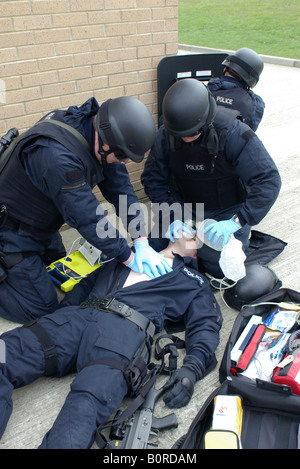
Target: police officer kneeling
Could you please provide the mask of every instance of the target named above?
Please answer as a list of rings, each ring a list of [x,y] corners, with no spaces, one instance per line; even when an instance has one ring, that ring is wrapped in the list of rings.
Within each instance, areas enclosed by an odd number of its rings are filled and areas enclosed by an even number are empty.
[[[204,204],[204,218],[216,220],[207,229],[209,239],[216,243],[221,236],[225,243],[232,234],[242,242],[244,251],[248,249],[251,226],[258,224],[267,214],[276,200],[281,186],[281,180],[277,167],[266,149],[253,130],[240,120],[240,112],[217,105],[207,86],[195,79],[186,78],[178,81],[167,90],[162,103],[163,124],[157,131],[155,142],[147,159],[141,180],[147,194],[152,202],[159,204],[166,203],[169,207],[173,204],[181,204],[183,216],[186,203],[192,205],[194,221],[202,221],[197,218],[197,204]],[[219,266],[219,252],[204,245],[198,252],[205,271],[217,278],[222,278],[223,274]],[[160,228],[154,227],[153,232],[160,232],[159,239],[150,236],[150,244],[158,251],[168,242],[161,228],[163,216],[158,221]]]
[[[64,222],[78,231],[84,239],[101,251],[107,259],[115,258],[135,271],[142,272],[145,265],[154,277],[170,271],[167,262],[149,246],[145,229],[145,220],[129,178],[125,163],[130,159],[140,164],[155,139],[155,123],[149,111],[143,103],[132,97],[121,97],[105,101],[100,106],[93,97],[79,107],[71,105],[66,111],[58,110],[49,113],[30,129],[13,142],[2,155],[0,166],[0,228],[0,265],[6,270],[0,279],[0,316],[22,323],[56,310],[58,304],[56,291],[44,266],[66,255],[58,230]],[[112,204],[134,242],[135,254],[125,240],[106,218],[104,210],[92,190],[96,184],[108,202]],[[135,213],[130,212],[129,207],[136,207]]]

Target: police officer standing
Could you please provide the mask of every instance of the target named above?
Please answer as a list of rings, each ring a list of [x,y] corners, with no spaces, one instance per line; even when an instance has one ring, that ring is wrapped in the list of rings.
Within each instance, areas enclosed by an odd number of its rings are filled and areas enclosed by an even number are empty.
[[[219,78],[213,78],[208,83],[208,87],[212,93],[218,105],[222,105],[232,109],[239,110],[242,116],[242,120],[255,131],[256,131],[262,119],[264,112],[265,104],[262,98],[256,94],[252,90],[258,82],[264,67],[263,61],[259,55],[251,49],[247,48],[241,48],[233,54],[228,56],[222,63],[224,66],[223,75]]]
[[[147,159],[142,177],[142,183],[147,194],[153,203],[168,203],[193,204],[195,217],[195,204],[204,203],[204,218],[209,218],[217,221],[208,227],[208,236],[215,244],[221,235],[225,243],[232,233],[242,242],[244,251],[248,247],[251,226],[258,224],[267,214],[274,203],[280,191],[281,181],[277,167],[264,146],[252,129],[238,119],[239,112],[217,105],[207,87],[196,79],[185,78],[172,85],[165,94],[162,105],[163,124],[158,130],[154,144]],[[206,271],[217,278],[224,276],[219,266],[219,252],[204,245],[197,253]],[[151,239],[150,244],[160,251],[168,241],[161,231],[157,239]]]
[[[125,164],[130,159],[139,163],[153,143],[155,136],[155,123],[147,107],[134,97],[119,97],[105,101],[100,107],[93,97],[79,107],[72,106],[66,111],[53,111],[13,142],[2,156],[0,168],[0,198],[2,223],[0,229],[0,260],[3,273],[0,284],[0,316],[19,322],[25,322],[55,310],[58,306],[56,292],[45,267],[44,259],[50,262],[49,253],[54,253],[52,261],[61,257],[64,252],[62,242],[58,230],[65,222],[76,230],[91,244],[101,251],[108,259],[115,258],[135,271],[141,272],[146,269],[148,274],[155,277],[171,270],[166,260],[149,246],[145,230],[145,223],[141,209],[130,215],[127,210],[133,205],[139,207]],[[134,241],[135,253],[131,250],[126,241],[105,217],[105,213],[92,191],[97,184],[103,195],[113,206]],[[127,213],[120,212],[119,195],[125,196]],[[131,223],[135,229],[129,229]]]

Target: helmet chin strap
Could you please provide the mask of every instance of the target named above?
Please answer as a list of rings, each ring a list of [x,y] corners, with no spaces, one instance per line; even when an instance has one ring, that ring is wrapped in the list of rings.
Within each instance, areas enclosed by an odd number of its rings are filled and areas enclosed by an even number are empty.
[[[210,91],[208,89],[209,108],[209,110],[207,118],[205,123],[202,128],[202,131],[205,132],[213,126],[213,121],[215,116],[216,110],[216,106],[215,101]]]
[[[99,148],[98,153],[101,157],[101,163],[104,169],[108,168],[107,167],[107,156],[111,153],[112,153],[111,149],[107,150],[104,150],[103,147],[104,142],[102,140],[99,134],[98,133],[99,144]],[[101,150],[100,148],[101,146]]]
[[[224,71],[224,75],[226,70],[232,77],[236,79],[243,84],[244,87],[248,90],[250,89],[249,85],[244,81],[240,75],[233,70],[228,67],[225,67]]]
[[[102,130],[106,136],[114,141],[114,138],[111,129],[111,127],[108,116],[108,106],[111,99],[109,99],[102,104],[99,109],[97,115],[96,123],[98,135],[99,143],[99,148],[98,152],[101,157],[101,163],[104,169],[108,168],[107,167],[107,156],[113,151],[103,149],[104,142],[100,136],[100,131]]]
[[[216,131],[213,125],[216,109],[216,105],[214,99],[212,95],[209,90],[208,94],[209,100],[209,111],[205,125],[202,128],[203,134],[203,141],[209,153],[212,158],[212,161],[210,171],[210,175],[214,172],[216,161],[218,155],[219,147],[219,139]]]
[[[107,154],[101,153],[99,151],[99,153],[101,157],[101,163],[104,169],[107,169]]]
[[[110,146],[115,147],[117,146],[114,135],[112,131],[111,125],[109,119],[109,104],[112,100],[113,99],[109,99],[103,103],[102,104],[99,109],[97,115],[97,128],[99,136],[100,138],[101,130]]]

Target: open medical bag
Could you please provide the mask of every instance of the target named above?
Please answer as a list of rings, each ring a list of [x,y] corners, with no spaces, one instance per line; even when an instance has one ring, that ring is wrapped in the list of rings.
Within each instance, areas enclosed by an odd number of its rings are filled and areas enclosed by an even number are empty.
[[[286,288],[281,288],[260,298],[242,309],[235,321],[223,355],[219,371],[221,386],[214,390],[194,419],[187,433],[176,442],[173,449],[202,449],[210,447],[223,448],[263,449],[297,449],[300,445],[300,329],[300,324],[294,320],[300,312],[300,293]],[[229,405],[218,408],[216,398],[221,400],[228,398],[241,403],[242,411],[239,415],[232,411],[230,416],[231,426],[218,429],[214,425],[214,419],[223,413],[221,420],[230,409]],[[229,433],[234,433],[236,440],[226,438]],[[239,424],[240,433],[236,430]],[[288,304],[287,309],[282,308]]]

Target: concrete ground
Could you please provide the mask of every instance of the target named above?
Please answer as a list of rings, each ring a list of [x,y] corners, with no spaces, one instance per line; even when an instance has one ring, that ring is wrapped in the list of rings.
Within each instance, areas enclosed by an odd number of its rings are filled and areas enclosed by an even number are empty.
[[[265,100],[266,106],[265,115],[257,133],[276,162],[282,177],[282,188],[278,199],[266,218],[255,228],[280,238],[289,244],[282,254],[269,265],[283,282],[283,286],[300,291],[300,276],[299,272],[300,250],[299,238],[300,228],[299,206],[300,200],[300,159],[299,139],[300,125],[300,95],[298,91],[300,79],[300,68],[295,67],[292,61],[277,63],[266,63],[261,79],[255,90]],[[52,425],[65,399],[74,375],[59,378],[42,378],[27,387],[15,390],[13,394],[14,409],[6,430],[0,443],[0,449],[35,449],[41,443],[43,436]],[[177,429],[164,432],[159,436],[159,448],[168,449],[187,431],[196,414],[212,391],[219,385],[218,369],[196,384],[193,399],[189,405],[176,411],[179,424]],[[221,331],[220,344],[216,353],[219,364],[237,312],[225,305],[219,293],[215,296],[220,304],[224,319],[224,324]],[[74,230],[67,230],[62,234],[68,250],[77,234]],[[155,415],[160,416],[170,413],[161,400],[157,405]],[[0,319],[0,333],[13,328],[16,324]],[[194,49],[191,53],[197,53]]]

